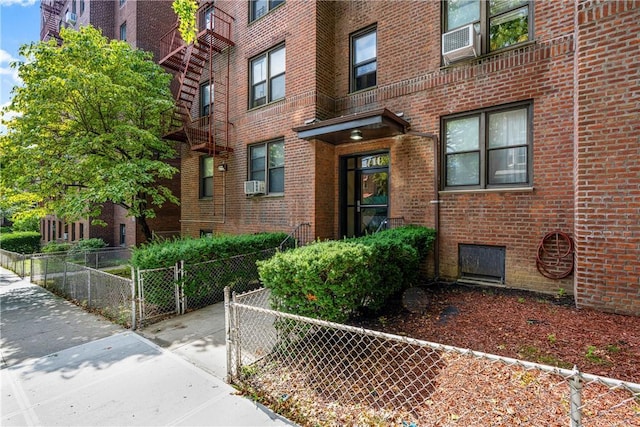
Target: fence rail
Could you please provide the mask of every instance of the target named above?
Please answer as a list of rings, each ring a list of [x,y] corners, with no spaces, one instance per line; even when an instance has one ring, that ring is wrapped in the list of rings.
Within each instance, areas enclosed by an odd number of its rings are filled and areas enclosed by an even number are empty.
[[[227,298],[228,368],[229,380],[262,397],[265,401],[297,413],[297,421],[312,425],[466,425],[512,426],[517,425],[556,426],[640,426],[640,385],[564,369],[404,337],[270,310],[268,306],[268,290],[260,290]]]
[[[8,269],[15,272],[19,276],[23,279],[28,271],[27,262],[29,259],[29,255],[22,254],[0,249],[0,266]]]
[[[139,302],[138,317],[139,322],[143,324],[149,324],[171,315],[180,314],[224,301],[224,287],[229,287],[239,292],[243,292],[260,287],[256,261],[272,257],[277,252],[274,248],[266,250],[194,264],[179,262],[172,267],[146,270],[137,270],[135,274]]]
[[[114,322],[126,327],[135,327],[136,322],[135,303],[135,294],[131,279],[118,276],[83,265],[68,261],[68,257],[64,254],[55,255],[39,256],[31,259],[31,281],[88,309],[97,311]]]

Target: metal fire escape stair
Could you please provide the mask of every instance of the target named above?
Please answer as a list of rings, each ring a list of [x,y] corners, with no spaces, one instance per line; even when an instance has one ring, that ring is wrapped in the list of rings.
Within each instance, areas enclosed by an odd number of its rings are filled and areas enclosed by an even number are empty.
[[[165,138],[188,142],[192,150],[215,155],[226,156],[234,150],[229,146],[228,135],[229,128],[228,121],[229,50],[234,44],[231,40],[231,25],[233,18],[212,5],[212,2],[204,2],[198,12],[203,30],[199,31],[196,42],[187,46],[180,37],[177,24],[161,39],[161,59],[159,63],[175,73],[177,77],[176,104],[175,110],[169,113],[169,117],[165,124]],[[196,102],[199,98],[200,92],[201,81],[205,70],[213,83],[212,104],[207,115],[192,119],[194,114],[200,116],[200,109]],[[209,29],[204,24],[204,10],[213,11],[213,15],[209,17]]]
[[[40,39],[44,41],[54,38],[60,43],[62,41],[59,34],[59,30],[61,23],[62,16],[61,14],[65,1],[61,0],[45,1],[47,0],[41,2],[40,8],[43,12],[42,17],[43,21],[41,29]]]

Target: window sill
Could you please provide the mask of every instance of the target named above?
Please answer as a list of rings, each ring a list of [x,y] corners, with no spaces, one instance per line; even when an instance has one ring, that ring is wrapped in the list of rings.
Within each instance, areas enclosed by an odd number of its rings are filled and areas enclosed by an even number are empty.
[[[438,192],[439,195],[450,195],[461,194],[484,193],[495,193],[518,192],[522,192],[526,193],[535,191],[533,186],[527,186],[525,187],[511,187],[495,188],[475,189],[453,190],[443,190]]]
[[[459,66],[468,65],[479,63],[518,49],[528,48],[537,44],[537,40],[536,39],[528,41],[519,43],[515,45],[507,47],[471,58],[462,59],[453,62],[448,65],[441,65],[440,70],[446,70],[451,69]],[[442,54],[441,56],[441,61],[443,61]]]
[[[350,92],[349,91],[348,96],[357,95],[365,92],[374,90],[378,88],[378,86],[376,85],[374,86],[373,86],[362,89],[355,91]]]
[[[286,97],[285,97],[270,102],[265,104],[254,107],[250,107],[247,111],[249,112],[253,112],[264,108],[271,107],[279,103],[286,101]]]
[[[248,199],[266,199],[283,198],[285,194],[286,193],[271,193],[273,194],[268,194],[248,195],[245,197]]]

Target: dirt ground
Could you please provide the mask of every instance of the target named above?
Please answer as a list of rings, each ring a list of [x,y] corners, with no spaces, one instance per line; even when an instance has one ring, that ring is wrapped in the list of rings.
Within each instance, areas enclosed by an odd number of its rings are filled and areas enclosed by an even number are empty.
[[[397,299],[385,312],[357,319],[354,323],[367,328],[429,341],[570,369],[575,365],[580,371],[636,383],[640,383],[640,317],[611,314],[588,309],[576,309],[572,298],[564,295],[543,295],[535,293],[499,288],[488,288],[469,285],[436,284],[422,287],[419,293],[423,308],[416,310],[416,305]]]

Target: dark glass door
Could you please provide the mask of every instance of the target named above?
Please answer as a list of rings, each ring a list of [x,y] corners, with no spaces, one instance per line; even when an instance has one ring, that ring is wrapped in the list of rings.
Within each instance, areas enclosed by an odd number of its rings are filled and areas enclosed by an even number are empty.
[[[343,200],[341,216],[341,234],[348,237],[365,235],[375,232],[388,215],[389,185],[389,152],[367,155],[363,155],[345,158],[342,164],[342,188]]]

